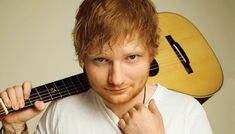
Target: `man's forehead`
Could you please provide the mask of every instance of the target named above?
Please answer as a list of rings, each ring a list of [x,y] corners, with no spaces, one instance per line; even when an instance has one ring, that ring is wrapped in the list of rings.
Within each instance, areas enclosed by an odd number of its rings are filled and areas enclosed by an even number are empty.
[[[135,39],[131,40],[127,41],[127,40],[120,42],[118,42],[114,44],[108,43],[104,44],[102,48],[100,48],[96,46],[91,49],[88,54],[89,55],[96,55],[100,54],[104,55],[119,51],[119,50],[126,51],[128,52],[137,50],[142,49],[145,47],[138,39]]]

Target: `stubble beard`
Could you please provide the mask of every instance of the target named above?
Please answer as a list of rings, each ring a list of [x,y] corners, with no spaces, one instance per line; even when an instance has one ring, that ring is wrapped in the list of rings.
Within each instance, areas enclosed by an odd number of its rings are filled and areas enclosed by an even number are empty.
[[[143,91],[145,87],[145,82],[142,86],[137,89],[127,89],[130,90],[134,90],[134,92],[128,91],[125,93],[117,95],[104,94],[100,94],[98,93],[103,99],[105,102],[113,105],[120,105],[125,104],[131,101],[139,95]]]

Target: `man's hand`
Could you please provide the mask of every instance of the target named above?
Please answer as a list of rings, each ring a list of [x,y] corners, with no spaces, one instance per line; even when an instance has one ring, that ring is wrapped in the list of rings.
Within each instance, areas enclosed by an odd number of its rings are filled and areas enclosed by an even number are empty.
[[[137,104],[132,108],[121,118],[119,122],[119,126],[123,132],[125,134],[165,134],[164,127],[161,115],[156,106],[154,100],[151,100],[149,103],[148,109],[144,104]]]
[[[21,85],[23,86],[14,86],[10,88],[8,88],[4,91],[0,93],[0,97],[1,97],[4,103],[7,108],[11,108],[15,110],[15,112],[10,113],[7,115],[3,117],[1,117],[1,120],[4,127],[6,133],[17,133],[17,131],[21,131],[24,130],[25,126],[27,121],[31,119],[37,115],[43,110],[45,106],[43,102],[39,101],[36,101],[34,105],[34,107],[32,107],[25,109],[21,110],[25,105],[25,100],[29,99],[30,94],[31,90],[31,83],[29,82],[25,82]]]

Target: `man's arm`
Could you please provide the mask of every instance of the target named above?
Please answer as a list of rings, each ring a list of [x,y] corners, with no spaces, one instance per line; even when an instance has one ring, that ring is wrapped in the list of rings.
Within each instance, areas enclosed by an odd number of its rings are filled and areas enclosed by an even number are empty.
[[[0,96],[3,101],[6,108],[11,108],[15,111],[8,114],[3,117],[2,116],[0,120],[2,123],[3,129],[4,134],[19,134],[23,133],[24,134],[28,134],[28,132],[26,122],[31,119],[37,115],[41,112],[42,112],[45,106],[43,102],[41,101],[37,101],[35,102],[33,107],[28,107],[30,108],[23,109],[25,105],[25,100],[29,99],[30,94],[31,90],[31,83],[29,82],[24,82],[21,86],[19,85],[8,88],[0,93]]]

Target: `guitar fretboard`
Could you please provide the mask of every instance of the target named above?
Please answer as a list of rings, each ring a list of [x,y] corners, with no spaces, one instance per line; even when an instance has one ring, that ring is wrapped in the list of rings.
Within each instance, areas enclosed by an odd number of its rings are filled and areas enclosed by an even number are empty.
[[[48,102],[59,99],[76,94],[86,91],[90,88],[88,81],[85,75],[86,74],[81,73],[70,77],[55,81],[38,87],[32,88],[31,93],[29,99],[25,101],[25,108],[33,106],[35,102],[39,100],[45,102],[45,103]],[[11,108],[7,110],[9,113],[15,111]],[[0,111],[0,115],[6,114],[5,113],[4,111]]]

